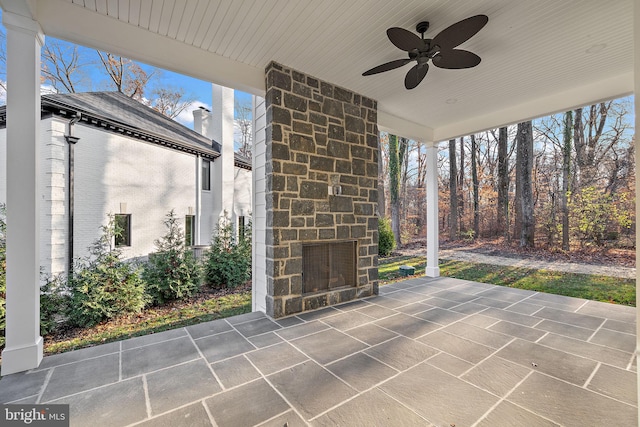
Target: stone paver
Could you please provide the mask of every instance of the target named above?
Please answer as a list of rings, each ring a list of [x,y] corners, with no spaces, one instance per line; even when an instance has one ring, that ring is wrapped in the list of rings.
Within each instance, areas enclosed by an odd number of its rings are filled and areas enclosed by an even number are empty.
[[[389,425],[452,426],[536,426],[637,425],[637,378],[635,356],[635,308],[614,305],[500,287],[449,278],[414,278],[381,288],[382,295],[274,321],[258,312],[48,357],[37,370],[3,377],[0,381],[0,403],[70,403],[72,426],[264,426],[268,427]]]

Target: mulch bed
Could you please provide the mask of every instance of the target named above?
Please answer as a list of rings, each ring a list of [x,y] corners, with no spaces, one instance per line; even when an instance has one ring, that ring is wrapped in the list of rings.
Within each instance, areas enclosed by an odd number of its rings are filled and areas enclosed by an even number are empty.
[[[198,304],[210,300],[233,294],[243,293],[251,290],[251,281],[235,288],[222,288],[218,289],[204,288],[199,293],[188,299],[170,302],[161,306],[150,307],[137,314],[123,316],[106,321],[90,328],[82,328],[62,327],[53,332],[45,337],[45,341],[52,342],[56,342],[65,341],[78,338],[88,338],[95,334],[131,324],[137,324],[142,323],[194,304]]]

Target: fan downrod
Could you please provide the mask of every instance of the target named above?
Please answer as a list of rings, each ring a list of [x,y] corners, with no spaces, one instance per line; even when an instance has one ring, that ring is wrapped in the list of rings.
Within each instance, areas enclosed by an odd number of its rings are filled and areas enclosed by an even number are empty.
[[[428,30],[429,26],[430,25],[428,21],[421,21],[423,22],[419,22],[416,27],[416,31],[422,35]]]

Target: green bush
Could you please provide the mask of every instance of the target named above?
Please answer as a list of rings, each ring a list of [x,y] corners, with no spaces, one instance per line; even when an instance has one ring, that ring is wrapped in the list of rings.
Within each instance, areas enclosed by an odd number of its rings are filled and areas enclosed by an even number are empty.
[[[60,278],[57,277],[52,279],[46,278],[41,288],[40,303],[41,335],[45,335],[51,332],[56,325],[58,319],[64,318],[67,308],[68,295],[64,291],[65,282]],[[6,208],[4,204],[0,204],[0,347],[4,347],[5,341],[6,315],[5,305],[6,291]]]
[[[233,288],[245,283],[251,278],[251,240],[250,223],[245,231],[243,238],[237,240],[234,226],[225,215],[225,218],[221,219],[213,234],[211,245],[205,257],[205,280],[208,285],[214,287],[219,287],[224,286]]]
[[[379,222],[378,226],[379,230],[378,252],[380,256],[389,256],[395,247],[395,238],[391,226],[390,220],[387,218],[379,218]]]
[[[121,260],[121,251],[114,246],[114,238],[123,232],[116,226],[113,215],[109,215],[108,225],[102,227],[103,234],[93,245],[90,249],[92,256],[76,262],[73,273],[68,282],[71,295],[69,315],[69,319],[72,325],[83,327],[92,326],[103,321],[123,314],[140,312],[146,304],[145,284],[134,265]]]
[[[142,276],[143,280],[147,283],[146,290],[153,304],[159,305],[171,300],[190,297],[199,290],[199,267],[192,251],[185,247],[185,237],[173,210],[166,215],[164,223],[167,228],[167,234],[160,239],[155,241],[157,252],[150,255],[149,260],[144,266]]]
[[[63,276],[55,276],[51,277],[45,277],[40,289],[40,327],[41,335],[47,335],[54,331],[59,325],[67,320],[67,314],[69,309],[70,297],[66,281]]]

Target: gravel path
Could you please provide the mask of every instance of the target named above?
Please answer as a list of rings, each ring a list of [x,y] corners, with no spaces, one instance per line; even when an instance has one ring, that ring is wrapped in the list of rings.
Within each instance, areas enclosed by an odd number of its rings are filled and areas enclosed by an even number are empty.
[[[442,259],[464,261],[489,264],[548,270],[575,273],[601,275],[623,278],[635,279],[636,275],[636,268],[623,267],[617,266],[597,265],[561,262],[556,262],[540,261],[529,258],[525,259],[509,258],[484,254],[456,249],[441,249],[438,256]]]

